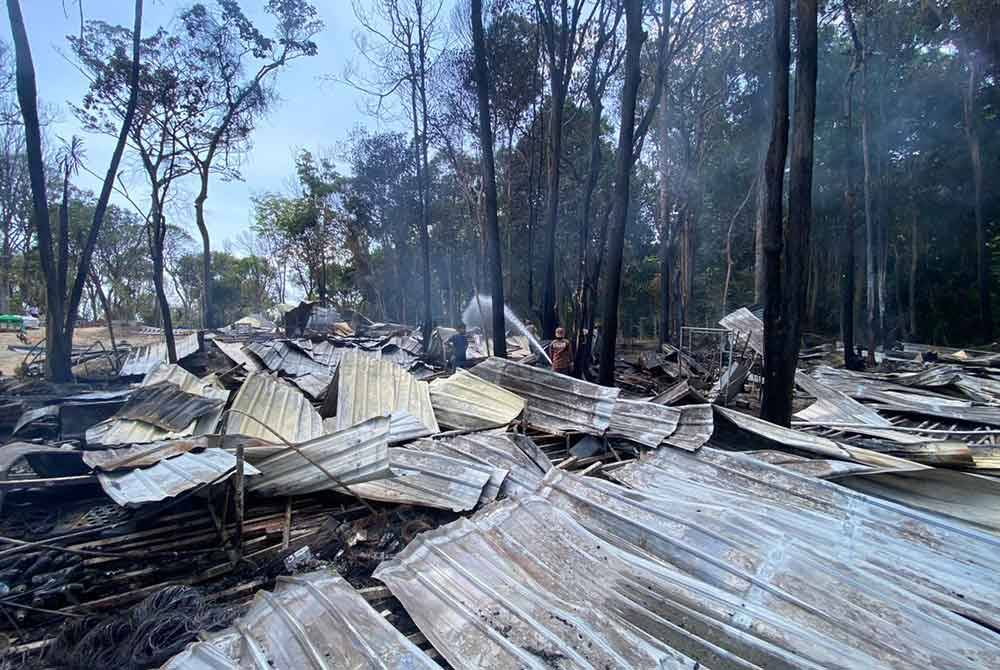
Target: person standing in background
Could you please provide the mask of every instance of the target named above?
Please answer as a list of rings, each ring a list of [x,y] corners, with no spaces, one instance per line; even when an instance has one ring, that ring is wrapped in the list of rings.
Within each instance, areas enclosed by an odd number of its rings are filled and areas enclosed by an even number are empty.
[[[571,375],[574,358],[571,342],[565,337],[565,329],[562,327],[558,327],[555,332],[556,338],[549,344],[550,355],[553,371],[562,374]]]

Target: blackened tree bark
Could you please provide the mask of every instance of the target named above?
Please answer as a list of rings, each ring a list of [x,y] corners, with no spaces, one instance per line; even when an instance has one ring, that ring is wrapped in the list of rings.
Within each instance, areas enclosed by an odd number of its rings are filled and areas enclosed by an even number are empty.
[[[853,44],[853,55],[851,64],[845,80],[843,104],[844,146],[843,150],[844,200],[845,213],[843,217],[845,228],[841,241],[841,275],[840,279],[841,299],[841,333],[844,349],[845,364],[854,354],[854,305],[855,283],[855,227],[854,216],[856,204],[853,175],[855,166],[854,151],[856,139],[853,132],[853,84],[863,58],[863,50],[856,28],[849,0],[844,0],[844,19]]]
[[[790,48],[789,24],[790,0],[775,0],[773,15],[774,23],[771,137],[769,143],[765,169],[767,194],[764,233],[765,268],[764,287],[764,382],[761,417],[776,423],[789,424],[785,397],[791,395],[784,390],[783,359],[788,353],[782,350],[787,338],[785,332],[787,325],[782,316],[782,289],[781,262],[783,235],[783,178],[787,152],[789,118],[788,112]]]
[[[784,241],[781,307],[782,336],[779,374],[767,374],[764,391],[768,413],[764,418],[781,425],[791,425],[792,402],[801,336],[806,284],[806,271],[809,258],[810,228],[812,216],[812,185],[814,154],[814,133],[816,105],[818,0],[797,0],[796,84],[794,104],[794,122],[790,161],[788,222]]]
[[[670,122],[668,114],[669,106],[669,69],[670,59],[668,52],[661,55],[660,67],[663,71],[662,76],[663,81],[660,93],[658,127],[660,142],[658,159],[659,183],[660,246],[659,251],[660,277],[660,312],[659,345],[670,341],[671,302],[670,298],[671,246],[671,203],[669,183],[669,132]],[[672,9],[672,0],[663,0],[661,12],[662,31],[665,48],[669,52],[669,38]]]
[[[602,340],[599,383],[610,386],[614,384],[615,350],[618,327],[618,312],[625,233],[630,199],[630,180],[634,162],[634,144],[636,100],[640,79],[640,54],[645,35],[642,26],[642,0],[624,0],[626,23],[625,76],[621,104],[622,116],[619,131],[618,153],[615,172],[614,201],[608,252],[608,271],[605,289],[604,314],[604,336]]]
[[[981,67],[974,52],[969,52],[968,57],[968,77],[963,104],[965,131],[973,177],[974,214],[976,231],[977,284],[979,296],[979,313],[982,335],[986,342],[992,342],[993,332],[990,283],[989,250],[987,245],[983,207],[983,166],[980,134],[978,125],[977,92],[981,76]]]
[[[69,250],[60,243],[59,258],[55,258],[47,200],[45,169],[37,104],[37,89],[33,62],[19,1],[8,0],[7,5],[15,51],[17,93],[26,136],[26,153],[32,196],[32,216],[35,230],[38,236],[40,260],[46,280],[46,377],[52,381],[70,381],[72,377],[71,355],[73,331],[85,284],[90,271],[91,260],[135,112],[138,94],[139,62],[143,0],[135,0],[130,92],[117,142],[94,211],[93,219],[78,260],[75,279],[67,297],[68,261],[62,256]]]
[[[498,204],[493,146],[489,96],[490,87],[482,15],[482,0],[472,0],[472,27],[475,62],[475,77],[477,89],[479,133],[482,167],[485,190],[485,219],[487,254],[492,287],[493,356],[507,358],[506,348],[503,277],[497,208]]]

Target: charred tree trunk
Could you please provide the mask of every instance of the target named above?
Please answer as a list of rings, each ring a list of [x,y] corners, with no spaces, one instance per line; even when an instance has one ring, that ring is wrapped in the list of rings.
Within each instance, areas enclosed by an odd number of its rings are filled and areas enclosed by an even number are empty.
[[[545,226],[544,268],[541,310],[542,332],[545,338],[553,339],[558,320],[556,311],[555,262],[555,237],[558,214],[562,143],[562,129],[566,94],[560,76],[553,74],[552,86],[551,107],[549,122],[549,140]]]
[[[853,52],[852,62],[845,81],[843,105],[844,124],[843,172],[845,185],[844,198],[844,221],[845,229],[841,239],[841,333],[844,349],[844,360],[846,364],[854,354],[854,305],[855,283],[855,223],[856,195],[853,177],[855,165],[854,150],[856,139],[853,132],[853,96],[854,80],[863,60],[863,49],[859,40],[850,5],[850,0],[844,0],[845,22],[852,40]]]
[[[659,305],[660,309],[659,346],[670,341],[671,302],[670,297],[670,269],[672,264],[670,255],[671,217],[671,203],[669,183],[669,93],[670,89],[669,72],[670,57],[668,52],[662,56],[661,64],[663,80],[659,103],[658,131],[660,143],[658,159],[659,183],[658,201],[660,217],[660,246],[659,253],[660,275]],[[661,19],[665,48],[669,50],[669,31],[671,22],[672,0],[662,0]]]
[[[917,327],[916,286],[917,283],[916,278],[918,267],[918,219],[917,211],[915,208],[911,217],[911,248],[909,274],[908,298],[909,314],[909,336],[916,339]]]
[[[790,61],[789,28],[790,0],[774,0],[774,22],[772,103],[771,135],[767,155],[765,175],[767,194],[764,234],[765,268],[764,313],[764,384],[761,411],[761,418],[780,424],[789,424],[790,393],[786,389],[783,358],[789,354],[783,350],[787,337],[787,323],[783,316],[782,270],[781,265],[783,237],[783,179],[788,140],[789,68]]]
[[[481,160],[485,190],[485,219],[487,254],[492,287],[493,356],[507,358],[504,307],[504,291],[497,208],[498,204],[493,147],[493,133],[490,125],[489,80],[482,14],[482,0],[472,0],[472,25],[475,61],[475,75],[477,90]]]
[[[993,329],[990,282],[989,251],[986,236],[983,208],[983,168],[981,142],[979,130],[976,99],[980,76],[980,67],[975,55],[970,52],[968,60],[969,71],[964,103],[964,123],[972,173],[974,212],[976,232],[976,270],[979,299],[979,316],[984,342],[992,342]]]
[[[608,252],[608,272],[605,290],[604,319],[604,337],[602,342],[599,383],[609,386],[614,384],[615,350],[618,327],[618,313],[625,232],[627,222],[630,197],[630,182],[634,161],[634,141],[636,100],[640,79],[640,57],[644,34],[642,27],[642,0],[624,0],[626,22],[625,75],[621,104],[622,116],[619,135],[618,152],[615,173],[614,201]]]
[[[210,238],[204,214],[204,206],[208,196],[209,174],[206,166],[199,170],[200,184],[200,190],[194,201],[194,206],[196,217],[196,222],[202,242],[202,276],[203,294],[201,303],[201,325],[203,329],[208,329],[216,325],[212,319],[212,297],[211,284],[212,280],[211,267],[211,251]]]
[[[791,425],[792,402],[802,329],[802,317],[805,295],[806,265],[809,259],[810,233],[812,214],[812,182],[814,155],[814,130],[816,105],[818,0],[797,0],[797,48],[796,53],[797,69],[794,114],[795,119],[790,161],[788,224],[784,243],[781,307],[782,336],[779,373],[775,374],[768,373],[765,381],[764,404],[767,408],[766,419],[781,425]]]

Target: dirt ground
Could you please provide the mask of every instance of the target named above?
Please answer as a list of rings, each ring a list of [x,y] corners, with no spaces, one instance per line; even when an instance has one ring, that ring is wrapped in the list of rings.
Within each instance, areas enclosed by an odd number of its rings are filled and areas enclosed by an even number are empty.
[[[9,347],[14,346],[22,347],[26,344],[18,339],[18,333],[9,331],[0,331],[0,375],[6,376],[13,375],[18,367],[23,361],[26,354],[22,351],[11,351]],[[107,347],[111,346],[107,328],[103,326],[78,327],[74,333],[74,346],[87,346],[99,341]],[[139,334],[138,329],[130,327],[122,327],[115,330],[116,339],[119,343],[126,342],[134,346],[146,344],[160,340],[157,336]],[[27,346],[33,345],[44,340],[45,336],[45,328],[37,329],[26,330]]]

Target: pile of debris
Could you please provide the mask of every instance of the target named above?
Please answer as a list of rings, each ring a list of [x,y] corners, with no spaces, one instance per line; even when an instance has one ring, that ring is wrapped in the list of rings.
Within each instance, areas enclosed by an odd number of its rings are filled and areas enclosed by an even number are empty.
[[[754,362],[756,323],[735,337],[746,344],[729,368],[710,371],[703,358],[668,348],[619,367],[627,389],[602,387],[520,361],[486,357],[469,370],[445,371],[436,353],[448,334],[439,332],[427,346],[406,326],[350,321],[312,309],[302,330],[283,337],[255,325],[178,339],[179,364],[167,364],[165,347],[153,345],[132,351],[116,384],[55,389],[23,397],[0,454],[0,631],[6,638],[4,661],[25,667],[308,668],[344,667],[647,668],[991,667],[1000,663],[1000,594],[991,565],[1000,547],[1000,496],[993,475],[991,411],[1000,411],[999,384],[972,365],[949,364],[896,375],[859,375],[821,366],[799,376],[809,400],[794,429],[780,428],[735,410]],[[910,425],[933,411],[946,423]]]

